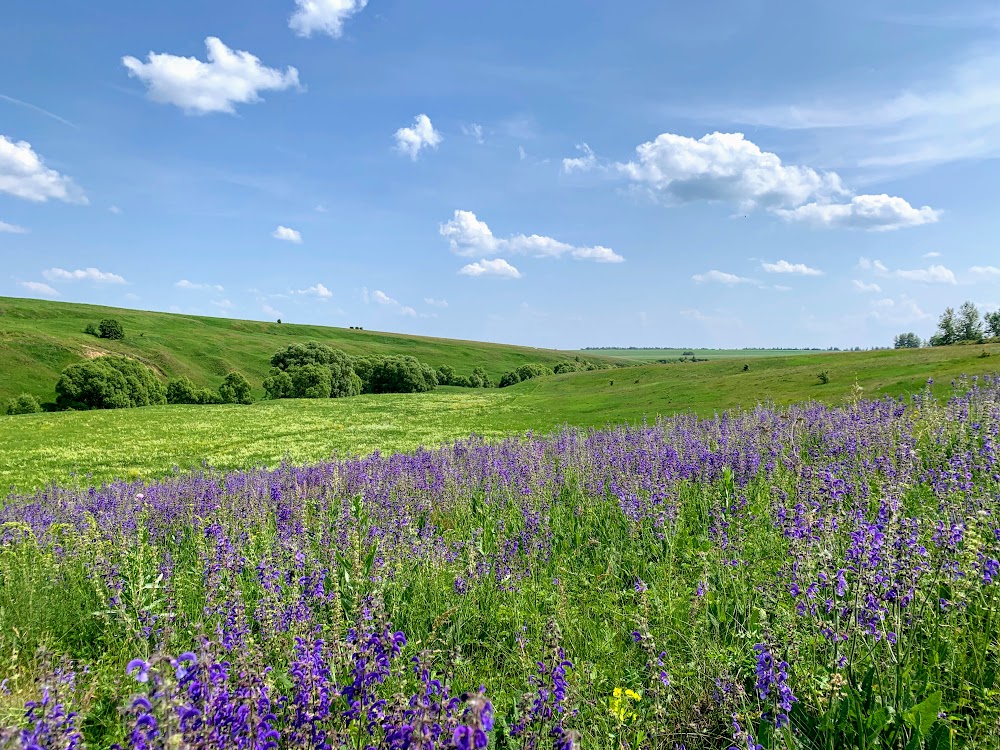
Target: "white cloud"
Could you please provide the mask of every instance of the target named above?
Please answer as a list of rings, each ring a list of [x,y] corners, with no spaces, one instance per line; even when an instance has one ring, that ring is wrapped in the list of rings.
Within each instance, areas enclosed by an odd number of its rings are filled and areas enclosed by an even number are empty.
[[[890,324],[906,324],[925,320],[933,317],[920,308],[918,303],[904,295],[896,299],[890,298],[884,298],[872,302],[868,316],[880,322]]]
[[[597,157],[587,143],[577,144],[576,148],[584,155],[574,158],[564,158],[562,161],[562,168],[565,173],[571,173],[575,171],[589,171],[597,165]]]
[[[705,273],[692,275],[692,279],[697,283],[720,283],[729,286],[734,286],[740,284],[755,283],[753,279],[748,278],[717,270],[711,270]]]
[[[28,229],[21,226],[0,221],[0,233],[25,234],[29,233]]]
[[[969,269],[969,272],[975,276],[990,279],[1000,279],[1000,268],[992,266],[974,266]]]
[[[59,292],[55,289],[47,284],[39,282],[29,281],[22,281],[18,284],[32,293],[54,297],[59,296]]]
[[[225,287],[216,284],[198,283],[192,282],[186,279],[182,279],[175,284],[176,287],[181,289],[197,291],[206,291],[223,292]]]
[[[118,215],[122,214],[123,212],[121,208],[116,205],[111,205],[108,210],[113,214]]]
[[[876,283],[867,283],[861,280],[854,279],[852,283],[854,287],[858,292],[865,293],[879,293],[882,291],[880,286]]]
[[[934,251],[924,253],[922,257],[928,259],[940,257],[942,256],[942,253]]]
[[[88,201],[82,190],[69,178],[46,166],[43,160],[26,141],[15,142],[0,134],[0,192],[7,193],[30,201],[44,202],[51,198],[71,203],[86,204]]]
[[[409,156],[412,160],[416,160],[421,150],[428,148],[435,148],[442,142],[443,138],[440,133],[434,127],[429,117],[425,114],[420,114],[415,118],[413,127],[404,127],[397,130],[394,136],[396,141],[396,147],[399,152]]]
[[[888,268],[881,261],[877,259],[873,261],[865,257],[860,257],[856,268],[863,270],[871,270],[883,274],[888,273]]]
[[[902,270],[896,270],[894,275],[905,280],[914,281],[925,283],[933,283],[956,284],[957,282],[955,275],[950,269],[940,265],[933,265],[926,269]]]
[[[366,7],[368,0],[296,0],[296,10],[289,19],[289,26],[298,36],[309,37],[316,32],[336,38],[342,35],[344,22],[352,16],[358,13]]]
[[[468,211],[456,210],[451,220],[440,226],[440,234],[448,239],[452,251],[459,255],[469,257],[507,253],[526,255],[539,258],[555,258],[568,257],[578,260],[592,260],[597,262],[614,263],[624,262],[624,258],[609,248],[602,246],[583,247],[575,246],[544,236],[519,234],[506,239],[495,237],[487,224]]]
[[[443,308],[447,308],[449,305],[447,300],[442,299],[428,298],[424,299],[425,304],[435,307]]]
[[[401,304],[400,302],[380,290],[375,290],[370,292],[366,287],[362,289],[362,299],[367,304],[376,304],[386,306],[394,309],[402,315],[410,317],[416,317],[417,313],[412,307]]]
[[[277,317],[279,318],[283,316],[282,311],[278,310],[267,304],[262,304],[261,311],[273,317]]]
[[[317,204],[314,208],[315,211],[319,213],[327,213],[329,209],[323,204]]]
[[[527,159],[527,153],[523,146],[519,145],[518,148],[519,160],[523,161]]]
[[[517,269],[502,258],[495,259],[483,259],[479,261],[462,267],[458,272],[461,275],[476,277],[494,276],[499,278],[514,279],[521,278],[522,274]]]
[[[316,285],[300,290],[294,290],[290,293],[294,295],[313,296],[322,300],[326,300],[333,297],[333,293],[321,283],[317,283]]]
[[[43,271],[43,276],[50,281],[91,281],[100,283],[127,284],[126,280],[122,276],[108,272],[103,272],[96,268],[88,267],[89,268],[70,271],[60,268],[53,268]]]
[[[484,135],[484,131],[483,126],[477,123],[474,123],[470,125],[462,125],[462,133],[471,137],[479,144],[483,144],[485,142]]]
[[[291,242],[295,244],[302,244],[302,237],[300,232],[294,229],[279,225],[270,235],[274,238],[283,241]]]
[[[763,151],[741,133],[715,133],[696,139],[664,132],[653,141],[641,144],[636,149],[638,160],[615,165],[617,169],[630,180],[662,195],[673,202],[718,201],[734,202],[746,207],[766,207],[797,206],[814,199],[824,199],[847,194],[838,175],[832,172],[822,173],[807,167],[784,165],[776,154]]]
[[[762,262],[761,265],[764,270],[769,273],[791,274],[809,276],[821,276],[824,272],[801,263],[794,264],[782,259],[774,263]]]
[[[792,209],[780,209],[775,212],[787,221],[801,221],[820,228],[849,228],[876,231],[886,231],[938,222],[941,213],[928,206],[915,208],[902,198],[882,194],[856,196],[847,204],[827,203],[811,203]]]
[[[223,310],[228,310],[234,307],[234,303],[230,300],[226,299],[222,299],[220,300],[215,300],[211,302],[212,305],[219,308]]]
[[[254,103],[261,100],[260,93],[266,91],[278,91],[299,87],[298,71],[292,66],[283,71],[262,65],[258,58],[246,51],[233,51],[216,37],[208,37],[205,41],[208,63],[195,58],[149,52],[147,63],[131,56],[122,57],[122,62],[131,75],[146,84],[149,98],[156,102],[176,105],[188,113],[201,114],[221,112],[234,113],[236,104]]]

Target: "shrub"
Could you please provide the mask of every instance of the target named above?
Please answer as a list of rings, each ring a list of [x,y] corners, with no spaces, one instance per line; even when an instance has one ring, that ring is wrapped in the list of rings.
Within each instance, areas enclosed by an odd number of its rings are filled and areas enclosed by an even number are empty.
[[[235,371],[228,374],[219,388],[219,393],[222,403],[231,404],[240,404],[247,405],[253,403],[252,392],[252,388],[248,380],[241,374]]]
[[[120,340],[124,338],[124,330],[120,322],[114,319],[105,319],[100,322],[98,329],[100,338],[115,340]]]
[[[428,365],[420,363],[417,359],[411,356],[391,356],[371,359],[362,365],[358,374],[363,381],[368,378],[365,384],[365,391],[377,394],[386,393],[413,393],[433,390],[437,384],[437,379],[432,368]]]
[[[315,364],[328,366],[336,362],[347,364],[352,364],[352,358],[342,351],[333,349],[327,345],[317,342],[306,342],[293,344],[275,353],[272,357],[270,363],[275,368],[286,371],[292,368]]]
[[[84,333],[97,337],[101,336],[100,330],[97,324],[90,322],[92,323],[88,323],[84,330]]]
[[[361,381],[355,372],[355,360],[344,352],[318,342],[308,342],[304,344],[294,344],[275,353],[270,361],[275,370],[288,373],[291,380],[295,380],[295,370],[309,366],[321,366],[328,370],[330,377],[330,386],[325,396],[308,396],[312,398],[325,397],[332,397],[336,398],[357,395],[362,391]],[[271,393],[287,393],[288,382],[282,379],[271,382]],[[303,387],[312,393],[316,393],[317,383],[310,381],[310,385]],[[303,383],[317,376],[313,375],[301,375]],[[292,391],[297,394],[299,389],[293,386]],[[279,394],[278,398],[290,396]],[[272,371],[272,377],[276,377]]]
[[[332,385],[332,375],[328,366],[317,364],[310,364],[294,368],[287,374],[291,376],[294,396],[298,398],[313,399],[330,397]]]
[[[830,382],[830,379],[828,371],[822,371],[817,376],[821,384],[826,384]]]
[[[33,395],[27,393],[23,393],[9,402],[6,408],[7,415],[18,415],[38,413],[42,411],[40,404]]]
[[[225,403],[220,393],[209,388],[203,388],[197,391],[197,399],[195,403],[199,405],[212,405]]]
[[[499,383],[499,387],[503,388],[518,384],[522,380],[516,370],[506,372],[503,374]]]
[[[437,376],[438,384],[447,386],[456,385],[456,380],[457,374],[453,367],[449,365],[442,365],[437,370]]]
[[[57,404],[60,408],[90,409],[128,408],[166,403],[165,389],[152,370],[141,363],[122,356],[102,356],[90,361],[73,365],[65,369],[56,386]]]
[[[199,400],[200,394],[194,383],[188,377],[180,377],[171,380],[167,383],[166,390],[166,400],[168,404],[197,404],[201,402]]]
[[[474,368],[469,380],[472,387],[487,388],[491,388],[495,386],[488,372],[482,366],[478,366]]]
[[[268,399],[275,400],[294,397],[294,387],[292,379],[289,373],[275,368],[271,372],[270,376],[263,381],[263,386]]]

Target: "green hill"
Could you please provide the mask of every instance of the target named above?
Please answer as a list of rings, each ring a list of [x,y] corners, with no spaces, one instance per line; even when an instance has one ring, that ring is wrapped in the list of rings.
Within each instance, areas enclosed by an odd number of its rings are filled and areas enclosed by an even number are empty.
[[[505,345],[316,326],[235,320],[123,309],[81,304],[0,297],[0,401],[25,391],[44,401],[55,400],[54,385],[65,366],[106,353],[122,354],[139,359],[166,377],[187,376],[200,386],[216,387],[230,370],[243,372],[258,389],[268,370],[270,357],[276,350],[292,343],[317,340],[353,355],[388,354],[411,355],[435,367],[447,364],[466,376],[477,366],[482,366],[498,381],[503,372],[532,361],[551,365],[575,357],[576,353]],[[112,316],[123,324],[127,336],[121,341],[107,341],[84,333],[86,325]],[[585,359],[620,362],[596,354]]]

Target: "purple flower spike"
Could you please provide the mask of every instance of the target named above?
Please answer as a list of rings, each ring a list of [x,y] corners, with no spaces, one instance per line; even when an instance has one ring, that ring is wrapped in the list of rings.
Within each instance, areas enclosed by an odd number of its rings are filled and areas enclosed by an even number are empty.
[[[128,663],[126,670],[126,674],[135,678],[138,682],[143,683],[147,682],[149,678],[149,663],[142,659],[134,659]]]

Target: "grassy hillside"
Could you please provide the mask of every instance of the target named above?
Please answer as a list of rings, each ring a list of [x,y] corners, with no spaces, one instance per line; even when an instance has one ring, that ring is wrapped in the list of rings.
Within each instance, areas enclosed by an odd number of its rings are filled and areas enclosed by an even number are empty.
[[[228,371],[238,370],[246,374],[258,389],[269,368],[269,359],[276,350],[292,343],[317,340],[355,355],[380,354],[409,354],[436,367],[447,363],[463,375],[482,365],[497,381],[503,372],[528,362],[542,362],[551,366],[576,354],[524,347],[315,326],[245,321],[130,310],[79,304],[0,297],[0,401],[26,391],[47,402],[55,399],[54,387],[62,369],[85,358],[107,353],[127,354],[143,361],[167,377],[186,375],[202,386],[216,387]],[[85,326],[107,317],[117,318],[125,327],[126,337],[123,341],[106,341],[84,333]],[[596,355],[587,359],[602,359]]]
[[[153,478],[169,473],[175,466],[185,470],[205,464],[222,469],[319,460],[336,453],[366,454],[375,450],[394,451],[433,446],[474,433],[492,437],[527,430],[546,432],[563,425],[602,426],[610,422],[633,422],[683,410],[709,416],[719,410],[771,401],[782,404],[809,399],[835,404],[852,397],[856,380],[865,396],[902,395],[918,392],[933,377],[937,394],[947,394],[951,380],[965,374],[983,374],[1000,370],[1000,345],[915,350],[824,354],[752,360],[749,372],[742,372],[743,360],[643,366],[621,370],[575,373],[530,381],[511,388],[482,391],[446,387],[427,394],[370,396],[333,400],[263,402],[248,406],[171,406],[117,411],[79,412],[0,417],[0,498],[11,484],[24,491],[52,481],[93,483],[116,477]],[[822,385],[816,376],[822,370],[829,371],[830,383]]]
[[[682,357],[688,357],[688,351],[699,359],[724,359],[737,358],[784,357],[819,353],[824,350],[806,349],[712,349],[687,347],[689,348],[643,348],[639,349],[629,348],[588,349],[579,351],[580,356],[595,356],[626,359],[631,361],[654,362],[661,360],[676,360]]]

